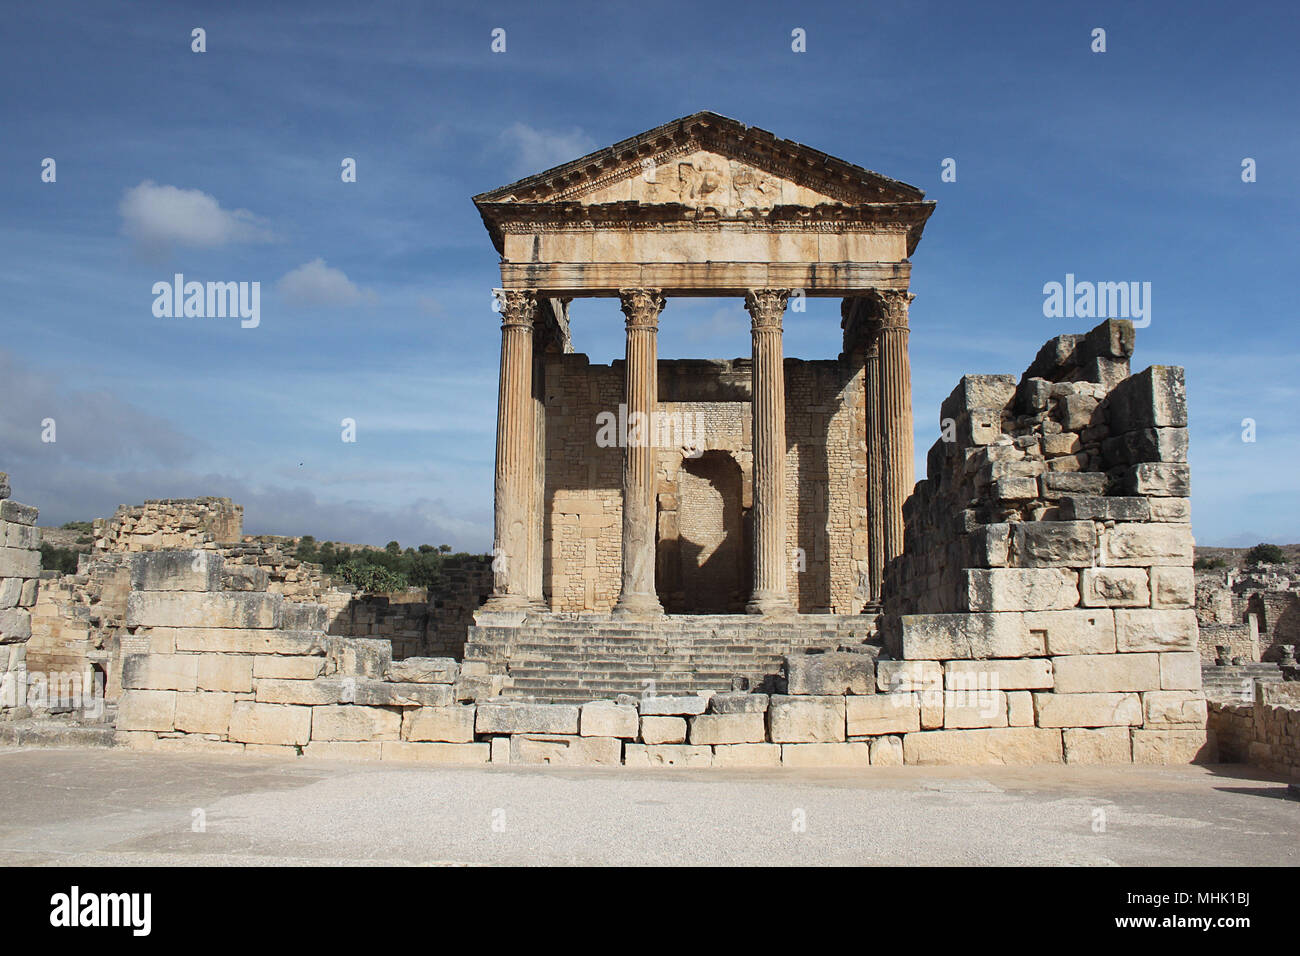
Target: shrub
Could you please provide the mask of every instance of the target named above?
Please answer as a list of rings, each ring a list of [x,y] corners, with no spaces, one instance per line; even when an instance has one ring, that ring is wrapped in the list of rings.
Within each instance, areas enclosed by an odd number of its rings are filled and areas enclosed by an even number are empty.
[[[1274,544],[1261,543],[1248,550],[1244,558],[1246,565],[1271,564],[1280,564],[1285,563],[1286,559],[1285,555],[1281,548]]]
[[[65,574],[70,574],[76,572],[78,559],[78,552],[72,549],[56,547],[47,543],[42,543],[40,547],[42,570],[55,570]]]

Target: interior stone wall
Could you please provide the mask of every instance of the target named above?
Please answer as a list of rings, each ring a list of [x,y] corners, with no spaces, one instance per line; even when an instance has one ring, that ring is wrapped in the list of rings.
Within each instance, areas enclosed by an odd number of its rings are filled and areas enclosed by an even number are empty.
[[[791,600],[802,613],[856,613],[863,607],[867,554],[865,442],[865,402],[861,359],[847,358],[819,361],[785,360],[788,583]],[[689,606],[680,575],[692,570],[682,551],[705,556],[749,549],[744,531],[752,503],[752,450],[749,359],[727,361],[667,360],[659,362],[659,412],[678,430],[666,435],[674,441],[658,450],[658,583],[665,606],[682,612],[707,609]],[[597,440],[601,412],[617,416],[624,399],[623,362],[595,366],[581,353],[546,356],[544,399],[545,425],[544,592],[554,612],[610,611],[620,589],[622,446]],[[698,452],[724,453],[740,471],[740,520],[707,520],[698,512],[688,533],[680,525],[692,505],[703,505],[705,492],[698,480]],[[720,508],[723,498],[715,494],[711,508]]]

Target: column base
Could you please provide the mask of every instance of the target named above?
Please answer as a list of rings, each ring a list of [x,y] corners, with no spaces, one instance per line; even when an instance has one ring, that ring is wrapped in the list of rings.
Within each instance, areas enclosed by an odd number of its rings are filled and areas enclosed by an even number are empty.
[[[755,615],[776,616],[794,616],[797,612],[787,595],[770,592],[756,592],[746,605],[746,613]]]
[[[633,617],[647,618],[663,616],[664,610],[656,594],[650,593],[623,593],[619,598],[611,612],[613,615],[626,618]]]

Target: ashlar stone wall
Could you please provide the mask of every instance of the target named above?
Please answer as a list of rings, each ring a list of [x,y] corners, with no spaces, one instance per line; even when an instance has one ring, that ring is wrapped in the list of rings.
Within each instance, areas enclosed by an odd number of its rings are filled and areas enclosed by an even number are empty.
[[[25,712],[26,704],[27,645],[32,633],[31,610],[37,599],[40,570],[40,532],[35,526],[38,509],[11,501],[8,475],[0,471],[0,712]]]
[[[1165,753],[1176,759],[1206,759],[1214,750],[1207,737],[1193,590],[1184,370],[1157,365],[1129,377],[1133,340],[1131,323],[1111,320],[1083,335],[1060,336],[1048,343],[1018,382],[1008,375],[965,376],[941,407],[944,435],[929,452],[927,475],[905,505],[905,552],[886,568],[886,651],[946,690],[959,675],[973,676],[1006,694],[1006,712],[996,707],[989,726],[1024,725],[1023,735],[1063,736],[1064,751],[1098,749],[1115,754]],[[953,729],[954,741],[971,731]],[[944,728],[955,728],[944,709]]]

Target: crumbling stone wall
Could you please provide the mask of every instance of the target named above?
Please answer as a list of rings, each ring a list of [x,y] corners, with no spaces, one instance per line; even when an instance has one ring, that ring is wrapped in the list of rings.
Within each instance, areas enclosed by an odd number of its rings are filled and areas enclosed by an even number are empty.
[[[1202,639],[1202,654],[1207,663],[1213,662],[1216,645],[1230,646],[1232,656],[1239,656],[1248,661],[1276,661],[1283,655],[1283,645],[1300,645],[1300,579],[1286,570],[1232,569],[1196,572],[1196,607],[1198,619],[1204,631],[1213,629],[1213,639]]]
[[[35,526],[38,509],[11,501],[8,475],[0,471],[0,713],[22,713],[26,707],[27,645],[32,634],[31,609],[36,602],[40,572],[40,532]]]
[[[752,504],[752,451],[749,359],[729,361],[669,360],[659,362],[659,413],[669,421],[692,425],[695,448],[661,447],[656,457],[658,523],[657,580],[663,605],[671,611],[741,610],[752,586],[745,529]],[[866,546],[866,469],[857,463],[865,437],[865,399],[862,356],[825,361],[785,360],[786,408],[787,540],[790,552],[789,596],[802,613],[858,613],[865,603]],[[544,590],[554,612],[610,611],[620,588],[622,446],[598,444],[598,415],[617,412],[625,399],[623,362],[593,366],[584,354],[548,355],[545,361],[545,545]],[[740,521],[704,521],[688,509],[700,503],[696,452],[724,454],[740,472],[740,492],[715,497],[711,507],[741,512]],[[706,575],[741,579],[739,604],[728,593],[725,606],[699,607],[684,585],[695,570],[710,560]]]
[[[1019,382],[1007,375],[965,376],[941,407],[943,436],[929,452],[927,473],[905,505],[905,551],[886,568],[884,635],[888,651],[946,688],[955,674],[972,670],[1007,692],[1006,711],[996,708],[988,726],[1024,725],[1023,735],[1063,735],[1064,750],[1138,754],[1151,749],[1202,759],[1208,754],[1193,587],[1185,390],[1182,368],[1155,366],[1128,377],[1134,337],[1131,322],[1109,320],[1085,335],[1060,336],[1046,344]],[[953,746],[963,746],[962,731],[954,728]]]
[[[1209,705],[1209,726],[1218,739],[1220,756],[1223,762],[1249,763],[1274,772],[1300,779],[1300,683],[1288,682],[1280,684],[1257,684],[1253,703],[1211,701]]]
[[[200,547],[209,542],[238,542],[242,534],[243,508],[227,498],[202,497],[191,499],[170,499],[150,500],[141,505],[133,506],[120,505],[110,519],[96,519],[93,524],[94,548],[100,551],[123,551],[130,552],[159,549]]]

